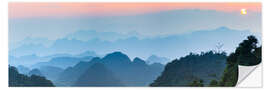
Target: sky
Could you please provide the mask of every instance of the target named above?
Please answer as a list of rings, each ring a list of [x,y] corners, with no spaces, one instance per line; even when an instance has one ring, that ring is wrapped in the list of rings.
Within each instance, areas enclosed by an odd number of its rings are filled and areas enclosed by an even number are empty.
[[[9,13],[10,18],[22,18],[43,17],[57,17],[70,16],[68,17],[77,16],[110,16],[129,15],[133,15],[140,14],[157,12],[169,10],[186,9],[192,9],[211,10],[215,10],[225,12],[236,12],[244,8],[248,10],[249,11],[257,12],[261,12],[261,10],[260,3],[9,3]]]
[[[123,34],[131,35],[135,34],[141,38],[146,38],[160,36],[166,36],[174,34],[181,34],[194,31],[214,29],[222,26],[238,30],[249,30],[252,32],[260,34],[261,32],[261,3],[43,3],[21,3],[9,2],[9,42],[13,43],[21,41],[26,38],[46,38],[50,40],[55,40],[83,30],[90,30],[98,32],[113,32]],[[248,14],[244,15],[241,14],[241,9],[246,9]]]

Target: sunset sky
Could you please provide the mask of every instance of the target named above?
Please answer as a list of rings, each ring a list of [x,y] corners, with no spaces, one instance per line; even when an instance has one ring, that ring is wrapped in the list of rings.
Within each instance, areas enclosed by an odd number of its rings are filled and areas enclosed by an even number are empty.
[[[9,3],[9,17],[12,18],[19,18],[40,17],[45,17],[43,16],[52,17],[73,16],[115,16],[130,15],[134,15],[148,13],[164,11],[169,10],[190,9],[211,10],[213,10],[225,12],[238,12],[243,8],[251,12],[261,12],[261,4],[259,3]]]
[[[226,27],[238,30],[247,30],[259,34],[261,33],[261,3],[86,3],[46,3],[42,2],[36,3],[29,3],[9,2],[9,42],[18,42],[28,37],[33,38],[46,38],[50,40],[54,40],[65,37],[67,35],[82,30],[90,30],[98,32],[114,32],[124,34],[134,33],[140,35],[139,37],[143,38],[159,36],[163,36],[186,33],[194,31],[207,30],[212,30],[221,27]],[[244,8],[247,13],[244,15],[240,13]]]

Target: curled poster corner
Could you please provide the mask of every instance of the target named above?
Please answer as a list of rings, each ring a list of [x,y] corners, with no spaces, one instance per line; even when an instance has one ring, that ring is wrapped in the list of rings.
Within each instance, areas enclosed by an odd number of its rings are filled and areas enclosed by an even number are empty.
[[[239,87],[262,87],[261,69],[261,65],[262,66],[260,63],[259,65],[251,66],[245,66],[239,65],[239,69],[238,76],[239,74],[238,78],[238,81],[236,86]]]

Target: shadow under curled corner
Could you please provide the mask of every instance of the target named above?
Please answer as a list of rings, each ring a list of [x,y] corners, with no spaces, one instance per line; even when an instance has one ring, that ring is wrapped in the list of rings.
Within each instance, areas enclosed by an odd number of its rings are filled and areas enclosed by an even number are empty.
[[[257,64],[259,65],[249,66],[245,66],[239,65],[238,80],[236,86],[237,87],[248,87],[246,86],[248,81],[249,82],[252,80],[246,80],[250,75],[251,77],[251,74],[256,73],[257,73],[255,77],[254,76],[253,74],[252,76],[255,78],[261,77],[259,79],[261,80],[256,79],[256,82],[260,82],[262,81],[261,74],[262,74],[261,72],[262,64]],[[254,85],[250,86],[248,83],[248,86],[252,87],[262,87],[262,83],[254,83],[257,85]],[[261,76],[257,76],[257,74],[259,75]]]

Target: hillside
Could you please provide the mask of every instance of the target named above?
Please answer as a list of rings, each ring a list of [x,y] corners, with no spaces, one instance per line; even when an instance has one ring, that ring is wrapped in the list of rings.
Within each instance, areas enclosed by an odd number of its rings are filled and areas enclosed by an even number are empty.
[[[9,87],[52,87],[54,86],[52,82],[51,81],[46,79],[45,77],[33,75],[29,76],[22,74],[19,73],[15,67],[11,66],[9,66]]]
[[[166,65],[164,70],[162,73],[162,75],[157,78],[150,86],[189,86],[192,81],[197,80],[203,80],[203,84],[208,85],[210,82],[210,80],[220,80],[222,74],[225,68],[226,64],[226,54],[224,53],[215,53],[212,51],[208,52],[199,54],[195,54],[191,53],[188,55],[179,59],[174,60]]]

